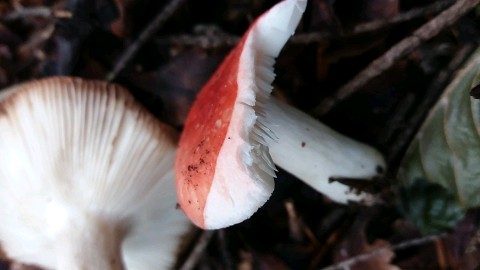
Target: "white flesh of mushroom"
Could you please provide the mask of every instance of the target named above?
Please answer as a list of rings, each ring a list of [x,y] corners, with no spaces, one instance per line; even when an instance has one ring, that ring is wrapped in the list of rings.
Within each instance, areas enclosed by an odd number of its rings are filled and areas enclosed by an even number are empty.
[[[243,51],[240,60],[238,75],[238,95],[236,103],[241,105],[235,107],[232,114],[232,119],[243,119],[243,121],[231,121],[227,134],[241,134],[242,139],[237,141],[238,136],[231,136],[232,140],[225,143],[219,154],[215,177],[212,183],[211,191],[205,207],[205,223],[211,228],[222,228],[243,221],[256,211],[260,205],[267,201],[274,189],[273,177],[275,177],[275,167],[264,144],[258,140],[254,133],[261,130],[263,119],[255,115],[254,105],[267,99],[270,91],[269,86],[273,82],[274,76],[272,67],[274,60],[286,42],[294,32],[299,22],[307,4],[307,0],[287,0],[275,6],[259,18],[245,42],[245,48],[252,48]],[[252,176],[235,175],[231,177],[231,164],[238,164],[248,168],[244,171]],[[249,202],[239,207],[232,207],[236,202]],[[231,155],[239,148],[244,150],[237,155]],[[225,193],[229,194],[230,198],[229,202],[225,202]],[[244,181],[251,176],[255,181]],[[256,73],[250,72],[256,69]],[[265,98],[261,98],[262,94]],[[247,217],[245,213],[249,213]]]
[[[124,269],[166,269],[172,266],[180,236],[188,230],[190,224],[182,212],[176,209],[176,198],[174,190],[173,167],[176,144],[174,131],[156,120],[135,102],[126,90],[111,84],[67,78],[53,78],[17,86],[0,104],[0,242],[8,256],[21,262],[58,270],[93,269],[117,270]]]
[[[246,41],[240,58],[238,79],[239,95],[252,92],[243,89],[255,89],[256,96],[240,101],[250,105],[254,104],[257,116],[251,135],[259,145],[268,145],[274,163],[296,176],[307,184],[335,201],[345,203],[349,201],[371,201],[372,197],[367,193],[354,191],[349,186],[333,181],[329,181],[331,177],[360,178],[369,179],[380,174],[378,168],[385,168],[385,162],[381,154],[371,147],[348,138],[332,130],[306,114],[290,106],[274,100],[270,95],[274,78],[273,66],[280,51],[297,26],[307,2],[300,0],[295,1],[291,0],[274,7],[267,13],[261,17],[252,29]],[[259,157],[256,164],[267,164],[262,167],[262,171],[274,176],[274,169],[270,164],[269,156],[258,150],[253,156]],[[301,147],[304,142],[306,147]]]

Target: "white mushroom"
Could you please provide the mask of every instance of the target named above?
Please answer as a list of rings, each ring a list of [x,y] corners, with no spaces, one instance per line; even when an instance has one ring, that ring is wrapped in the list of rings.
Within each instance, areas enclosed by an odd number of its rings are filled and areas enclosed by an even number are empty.
[[[190,224],[182,212],[177,209],[172,170],[176,146],[176,132],[158,121],[136,102],[126,90],[114,84],[63,77],[58,77],[26,83],[15,87],[3,96],[0,106],[0,243],[7,256],[17,261],[50,269],[69,270],[103,269],[107,270],[128,269],[167,269],[173,265],[180,237],[189,229]]]
[[[275,163],[337,202],[359,201],[371,198],[369,194],[353,192],[349,187],[338,182],[330,182],[330,177],[370,178],[378,174],[378,168],[385,166],[383,158],[376,150],[339,134],[296,109],[274,100],[270,95],[274,78],[273,65],[280,51],[297,26],[307,4],[306,0],[285,0],[276,5],[254,22],[242,39],[220,66],[198,95],[187,118],[181,138],[175,165],[177,193],[181,207],[192,221],[198,226],[209,229],[221,228],[238,223],[248,218],[268,200],[274,188]]]

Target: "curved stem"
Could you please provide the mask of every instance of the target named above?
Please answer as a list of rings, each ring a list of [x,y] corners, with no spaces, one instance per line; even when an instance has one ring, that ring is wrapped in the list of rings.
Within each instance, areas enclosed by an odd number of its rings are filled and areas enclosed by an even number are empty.
[[[269,122],[268,126],[279,140],[267,140],[273,162],[315,189],[323,193],[335,201],[344,203],[350,200],[358,201],[359,200],[368,199],[368,195],[364,193],[359,194],[352,191],[350,187],[338,182],[328,181],[333,177],[356,178],[367,179],[378,175],[380,168],[384,168],[385,162],[381,154],[372,147],[356,141],[338,133],[315,119],[295,108],[277,100],[272,97],[263,106]]]

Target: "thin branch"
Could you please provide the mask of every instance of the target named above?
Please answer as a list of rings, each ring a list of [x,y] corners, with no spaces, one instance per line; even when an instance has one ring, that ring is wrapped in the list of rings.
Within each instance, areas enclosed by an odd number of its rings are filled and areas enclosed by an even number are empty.
[[[480,0],[458,0],[455,4],[419,28],[410,36],[404,39],[391,48],[381,56],[375,60],[350,81],[339,89],[332,95],[324,99],[313,111],[314,116],[320,116],[328,112],[337,104],[361,88],[371,80],[375,78],[393,66],[395,62],[405,56],[419,46],[421,43],[430,39],[447,27],[453,24],[461,17],[480,3]]]
[[[402,128],[404,128],[405,122],[408,116],[412,109],[415,105],[416,101],[416,95],[413,93],[409,93],[400,100],[396,106],[389,120],[385,125],[382,133],[378,137],[378,143],[381,145],[388,145],[392,142],[392,138],[396,137]]]
[[[467,244],[465,251],[465,254],[471,254],[477,251],[477,246],[479,242],[480,244],[480,229],[477,229],[474,235]]]
[[[451,5],[455,1],[451,0],[442,0],[434,3],[428,6],[413,9],[386,20],[376,20],[356,25],[352,30],[339,35],[338,38],[347,38],[351,36],[357,36],[363,34],[377,31],[405,22],[418,18],[438,13]],[[300,44],[308,44],[314,42],[320,42],[331,38],[335,35],[329,32],[317,32],[313,33],[298,34],[292,38],[290,42]]]
[[[20,19],[28,17],[35,17],[54,18],[52,17],[59,18],[71,18],[73,14],[65,10],[54,10],[49,7],[39,6],[40,7],[35,7],[21,8],[13,11],[9,13],[2,17],[2,20],[9,21]]]
[[[163,37],[157,40],[157,44],[165,44],[185,46],[195,46],[199,47],[203,49],[210,49],[224,47],[233,47],[239,42],[240,38],[239,36],[232,35],[221,33],[223,34],[209,35],[179,35],[173,36]]]
[[[395,131],[402,130],[390,145],[387,157],[389,164],[399,157],[400,153],[405,149],[420,126],[428,113],[438,98],[448,82],[449,79],[455,72],[466,60],[475,48],[472,44],[467,44],[460,48],[455,54],[446,68],[443,70],[432,80],[433,82],[427,89],[421,102],[417,107],[417,109],[413,112],[411,117],[403,127],[398,126]]]
[[[217,246],[219,250],[220,256],[222,260],[223,264],[223,269],[228,270],[232,269],[236,269],[234,260],[231,253],[230,252],[228,246],[229,246],[227,241],[229,240],[226,235],[225,229],[219,229],[217,234],[218,238],[217,239]]]
[[[123,53],[120,57],[113,69],[107,76],[106,80],[111,81],[115,79],[136,54],[138,51],[157,31],[174,13],[186,0],[171,0],[164,8],[154,19],[142,32],[136,41],[129,46]]]
[[[198,261],[202,255],[203,255],[206,248],[210,242],[213,236],[215,231],[203,231],[196,243],[195,247],[193,249],[188,257],[180,268],[180,270],[189,270],[194,269],[194,268],[197,264]]]
[[[385,20],[377,20],[359,24],[350,31],[346,31],[345,33],[338,35],[339,38],[347,38],[350,36],[354,36],[376,31],[390,27],[394,25],[409,21],[414,19],[431,15],[440,12],[452,4],[455,0],[442,0],[425,7],[416,8],[400,14],[392,18]],[[221,47],[232,47],[237,44],[240,39],[240,36],[231,35],[224,33],[219,33],[212,35],[188,35],[188,34],[164,37],[157,40],[158,44],[167,44],[185,46],[197,46],[204,49],[209,49]],[[309,33],[304,33],[295,35],[291,38],[290,42],[294,44],[308,44],[316,42],[320,42],[335,37],[335,35],[329,32],[313,32]]]
[[[442,11],[453,4],[456,1],[452,0],[445,0],[443,1],[437,1],[430,5],[429,6],[412,9],[404,13],[400,13],[400,14],[390,19],[381,20],[377,20],[370,22],[360,24],[354,27],[353,33],[358,34],[377,31],[397,24],[413,20],[414,19],[431,15]]]
[[[434,241],[437,258],[438,269],[448,269],[448,261],[446,253],[444,244],[443,243],[440,239],[437,239]]]
[[[36,54],[32,52],[39,51],[41,51],[41,45],[51,38],[54,33],[55,29],[54,23],[50,24],[46,27],[35,33],[30,37],[28,41],[21,45],[18,49],[18,54],[23,57],[27,57],[29,55]]]
[[[396,251],[409,248],[411,247],[423,245],[446,237],[448,235],[445,233],[441,234],[428,236],[409,240],[395,245],[391,245],[372,250],[372,251],[355,256],[343,261],[327,267],[320,270],[329,270],[348,269],[352,266],[358,263],[362,262],[367,261],[374,257],[382,254],[389,251]]]

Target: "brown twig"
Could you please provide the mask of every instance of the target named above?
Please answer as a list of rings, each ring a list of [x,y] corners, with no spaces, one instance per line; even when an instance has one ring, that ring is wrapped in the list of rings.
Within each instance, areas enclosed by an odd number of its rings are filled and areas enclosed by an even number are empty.
[[[448,266],[446,257],[445,252],[445,248],[441,239],[437,239],[434,241],[438,264],[438,269],[443,270],[448,269]]]
[[[320,246],[318,252],[316,252],[316,254],[313,258],[308,267],[309,270],[317,269],[319,267],[317,267],[320,262],[331,249],[339,240],[344,232],[344,228],[340,228],[333,231],[326,240],[324,244]]]
[[[377,20],[359,24],[351,30],[339,35],[338,37],[343,38],[354,36],[376,31],[390,27],[394,25],[409,21],[421,17],[423,17],[437,13],[443,10],[454,2],[453,0],[442,0],[434,3],[428,6],[414,9],[408,11],[400,14],[390,19],[384,20]],[[212,35],[190,35],[186,34],[182,35],[163,37],[156,41],[160,44],[167,44],[183,46],[197,46],[204,49],[209,49],[228,46],[231,47],[237,44],[241,37],[224,33],[217,33]],[[313,32],[311,33],[304,33],[293,36],[290,42],[294,44],[307,44],[315,42],[320,42],[335,36],[329,32]]]
[[[249,270],[254,269],[254,265],[253,267],[254,261],[254,257],[252,253],[247,251],[242,251],[241,249],[240,254],[240,261],[238,264],[238,270]]]
[[[185,46],[195,46],[199,47],[203,49],[210,49],[222,47],[232,47],[236,45],[240,39],[240,37],[223,33],[222,34],[208,35],[179,35],[175,36],[163,37],[157,40],[157,44],[165,44]]]
[[[416,95],[413,93],[409,93],[400,100],[388,122],[384,125],[383,131],[380,135],[377,142],[381,145],[389,145],[394,137],[397,136],[399,131],[403,126],[409,114],[416,103]]]
[[[376,20],[356,25],[351,31],[347,31],[339,35],[340,38],[347,38],[351,36],[357,36],[363,34],[377,31],[405,22],[418,18],[423,17],[437,13],[443,10],[449,6],[455,1],[452,0],[446,0],[442,1],[438,1],[428,6],[413,9],[386,20]],[[291,38],[291,43],[308,44],[314,42],[320,42],[333,37],[330,32],[317,32],[315,33],[311,33],[299,34]]]
[[[394,245],[390,245],[373,250],[367,253],[360,254],[356,256],[352,257],[348,259],[322,269],[320,270],[326,270],[349,269],[353,265],[362,262],[370,260],[371,258],[382,254],[388,251],[395,251],[405,249],[416,246],[418,246],[433,242],[437,240],[445,238],[448,234],[444,233],[443,234],[427,236],[419,238],[408,240],[404,242]]]
[[[455,4],[419,28],[410,36],[400,41],[381,56],[376,59],[350,81],[339,89],[332,95],[324,99],[313,111],[314,116],[320,116],[328,112],[337,104],[358,90],[371,80],[390,68],[396,61],[412,51],[423,42],[430,39],[436,35],[442,30],[456,22],[459,18],[479,4],[480,0],[458,0]]]
[[[471,254],[477,251],[477,246],[479,242],[480,244],[480,229],[477,229],[474,235],[467,244],[465,251],[466,254]]]
[[[397,132],[400,128],[401,131],[391,144],[389,151],[388,149],[387,159],[389,163],[398,158],[403,149],[405,149],[407,145],[416,131],[420,126],[422,122],[440,95],[443,89],[446,85],[449,79],[468,57],[474,49],[473,44],[467,44],[460,48],[455,54],[450,62],[444,70],[443,70],[432,80],[433,82],[426,91],[424,97],[408,121],[403,127],[397,126]]]
[[[49,7],[39,6],[41,7],[36,7],[20,8],[9,13],[2,17],[3,20],[10,21],[20,19],[27,17],[42,17],[49,18],[53,17],[58,18],[71,18],[73,13],[63,10],[54,10]]]
[[[360,24],[354,27],[352,33],[359,34],[370,32],[374,32],[397,24],[413,20],[414,19],[431,15],[442,11],[453,4],[456,1],[450,0],[445,0],[443,1],[437,1],[430,5],[429,6],[412,9],[389,19],[381,20],[377,20],[370,22]]]
[[[321,262],[338,242],[340,241],[339,239],[344,235],[348,225],[351,222],[348,222],[348,214],[345,210],[337,209],[322,217],[322,220],[317,230],[317,234],[320,240],[317,240],[316,244],[315,244],[318,248],[309,264],[307,269],[311,270],[318,269],[318,266]]]
[[[223,269],[228,270],[232,269],[236,269],[234,261],[231,254],[230,254],[228,246],[228,238],[227,238],[225,229],[219,229],[217,235],[217,242],[220,255],[223,262]]]
[[[189,270],[194,269],[198,261],[202,255],[203,255],[206,248],[210,242],[214,234],[214,231],[203,231],[196,243],[195,246],[188,257],[185,261],[180,268],[180,270]]]
[[[150,39],[152,35],[156,33],[158,29],[162,26],[185,1],[186,0],[171,0],[164,8],[154,19],[141,33],[137,39],[124,51],[115,65],[112,71],[107,75],[106,80],[111,81],[115,79],[118,75],[125,67],[128,63],[135,55],[142,46]]]
[[[18,50],[18,54],[22,57],[27,57],[30,55],[34,55],[43,54],[42,50],[40,49],[40,45],[44,43],[51,38],[53,34],[55,29],[55,25],[52,23],[47,26],[31,36],[29,40],[20,46],[19,46]]]
[[[294,204],[292,200],[286,200],[284,204],[288,217],[288,221],[290,232],[290,237],[294,240],[298,242],[302,242],[304,238],[303,228],[303,223],[296,213],[296,210]]]

